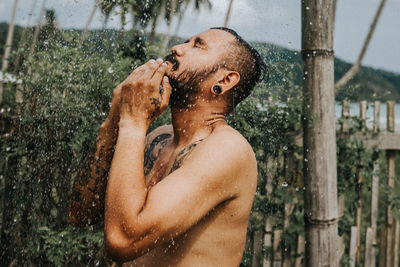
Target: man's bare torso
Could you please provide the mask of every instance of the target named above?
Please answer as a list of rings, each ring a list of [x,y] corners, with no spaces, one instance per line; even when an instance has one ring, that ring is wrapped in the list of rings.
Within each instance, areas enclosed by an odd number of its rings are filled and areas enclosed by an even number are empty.
[[[248,217],[250,212],[256,187],[257,169],[250,167],[245,177],[237,179],[237,186],[240,190],[240,194],[236,197],[221,203],[210,212],[201,220],[187,231],[174,239],[162,242],[152,250],[132,262],[126,264],[123,266],[143,266],[147,267],[158,266],[238,266],[241,260],[245,244]],[[196,148],[207,142],[207,138],[197,140],[182,148],[173,148],[173,132],[171,126],[163,126],[151,133],[147,141],[145,157],[145,167],[146,183],[150,189],[170,173],[179,168]],[[230,135],[239,135],[236,131],[225,125],[215,127],[211,135],[218,133],[221,137],[225,136],[229,140]],[[224,190],[222,187],[214,190]],[[256,161],[252,157],[249,161]],[[241,137],[245,143],[245,138]]]

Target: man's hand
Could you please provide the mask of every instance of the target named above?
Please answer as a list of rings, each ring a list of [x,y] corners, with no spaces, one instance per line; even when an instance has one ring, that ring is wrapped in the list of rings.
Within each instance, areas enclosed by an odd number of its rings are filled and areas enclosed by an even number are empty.
[[[168,65],[159,59],[157,61],[151,60],[138,68],[122,83],[119,110],[120,108],[120,121],[122,122],[126,120],[147,127],[167,108],[172,88],[169,83],[168,78],[164,75]]]

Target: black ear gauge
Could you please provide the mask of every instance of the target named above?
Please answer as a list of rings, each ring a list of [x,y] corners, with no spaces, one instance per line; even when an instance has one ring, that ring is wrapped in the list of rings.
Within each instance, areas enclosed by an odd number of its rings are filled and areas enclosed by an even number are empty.
[[[220,86],[218,85],[214,85],[212,90],[213,90],[214,93],[218,95],[222,93],[222,90]]]

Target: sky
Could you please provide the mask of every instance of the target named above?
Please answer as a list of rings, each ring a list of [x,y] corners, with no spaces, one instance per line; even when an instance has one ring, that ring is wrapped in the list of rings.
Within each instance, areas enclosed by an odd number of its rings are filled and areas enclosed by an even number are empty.
[[[234,28],[247,41],[261,41],[270,42],[290,49],[301,50],[301,0],[234,0],[228,27]],[[348,62],[354,62],[357,58],[379,4],[380,0],[338,0],[334,38],[334,48],[336,56]],[[400,0],[387,0],[369,47],[363,61],[363,65],[379,68],[400,74]],[[194,11],[193,7],[189,7],[185,13],[177,35],[188,37],[212,27],[223,25],[229,0],[210,0],[212,4],[212,9],[203,8],[199,11]],[[84,28],[95,0],[46,0],[46,8],[55,10],[58,23],[60,27],[69,28]],[[29,19],[29,13],[35,0],[19,0],[16,18],[16,23],[25,26]],[[11,12],[14,0],[0,0],[0,22],[10,22]],[[120,20],[116,9],[106,26],[110,28],[120,28]],[[102,27],[104,18],[98,10],[90,28],[94,29]],[[30,24],[36,24],[38,20],[40,7],[43,0],[37,1]],[[167,32],[167,25],[163,23],[157,27],[157,32]],[[176,31],[177,19],[172,23],[172,33]]]

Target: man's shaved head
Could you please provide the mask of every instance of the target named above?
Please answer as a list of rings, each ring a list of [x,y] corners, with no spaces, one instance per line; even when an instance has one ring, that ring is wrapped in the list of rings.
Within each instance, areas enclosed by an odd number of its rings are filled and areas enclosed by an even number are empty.
[[[233,106],[235,106],[250,94],[252,90],[259,80],[263,73],[267,72],[267,68],[265,63],[256,49],[255,49],[233,30],[225,27],[215,27],[211,30],[221,30],[229,33],[234,36],[234,41],[230,45],[222,58],[221,66],[225,67],[227,69],[237,71],[240,75],[240,80],[233,90]]]

